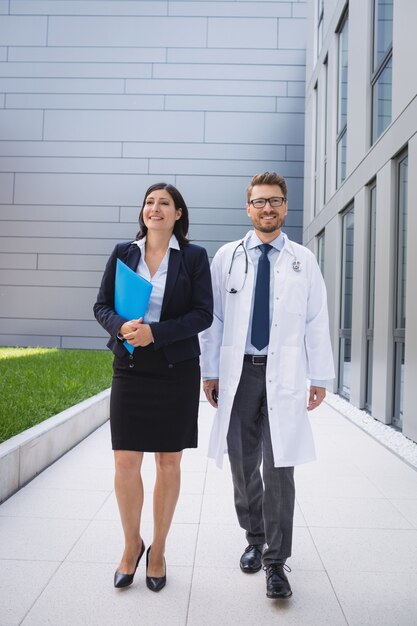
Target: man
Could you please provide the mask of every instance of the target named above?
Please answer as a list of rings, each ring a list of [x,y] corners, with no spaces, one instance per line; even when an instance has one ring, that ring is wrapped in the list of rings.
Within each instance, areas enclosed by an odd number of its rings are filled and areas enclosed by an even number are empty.
[[[270,598],[289,598],[293,593],[284,569],[290,571],[285,562],[291,553],[295,496],[294,466],[315,459],[314,443],[307,412],[319,406],[325,396],[325,385],[335,376],[330,342],[325,284],[314,255],[306,248],[289,240],[281,230],[288,210],[286,181],[279,174],[266,172],[255,176],[248,187],[246,210],[254,228],[241,240],[224,245],[216,254],[211,265],[214,297],[214,322],[202,335],[202,363],[203,387],[209,403],[217,408],[210,440],[209,453],[221,467],[225,448],[229,456],[233,478],[235,506],[240,526],[246,530],[247,546],[240,560],[240,568],[245,573],[256,573],[263,565],[266,572],[266,595]],[[311,383],[307,402],[307,376]]]

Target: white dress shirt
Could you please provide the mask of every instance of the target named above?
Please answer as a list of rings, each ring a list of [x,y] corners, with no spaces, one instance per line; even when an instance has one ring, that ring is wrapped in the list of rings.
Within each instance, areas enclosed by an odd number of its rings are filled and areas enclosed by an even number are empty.
[[[284,244],[284,239],[282,233],[269,243],[272,247],[268,254],[271,269],[270,274],[269,312],[269,323],[272,324],[274,296],[274,274],[272,269]],[[247,239],[246,246],[247,252],[254,266],[255,280],[256,285],[256,279],[258,263],[261,252],[258,246],[264,244],[253,230]],[[251,344],[251,335],[253,312],[254,305],[255,289],[253,289],[252,296],[251,310],[246,342],[245,353],[253,355],[266,355],[268,352],[268,344],[261,351]]]

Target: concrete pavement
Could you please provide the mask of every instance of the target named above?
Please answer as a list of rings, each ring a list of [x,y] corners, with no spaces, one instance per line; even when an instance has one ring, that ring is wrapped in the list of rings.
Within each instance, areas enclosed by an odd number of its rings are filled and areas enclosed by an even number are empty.
[[[311,415],[319,461],[296,468],[297,503],[290,579],[294,595],[289,601],[271,601],[265,597],[265,574],[245,575],[238,570],[239,557],[246,544],[243,531],[237,526],[227,459],[221,472],[206,457],[208,436],[213,416],[212,408],[202,400],[200,416],[200,447],[184,452],[181,494],[167,546],[167,587],[157,595],[146,589],[144,558],[140,564],[133,584],[125,590],[113,589],[113,575],[122,551],[122,535],[113,488],[113,463],[108,422],[0,506],[0,626],[124,625],[212,626],[222,624],[246,626],[274,624],[304,626],[415,626],[417,619],[417,472],[325,403]],[[144,462],[145,502],[143,518],[143,535],[147,547],[152,539],[152,509],[151,496],[154,474],[153,455],[147,454]]]

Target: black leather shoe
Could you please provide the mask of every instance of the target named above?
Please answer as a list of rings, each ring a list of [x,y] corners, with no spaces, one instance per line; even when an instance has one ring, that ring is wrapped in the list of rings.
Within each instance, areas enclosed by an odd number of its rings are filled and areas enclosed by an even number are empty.
[[[152,591],[157,592],[161,590],[166,584],[166,563],[164,558],[165,568],[165,575],[161,577],[150,577],[146,574],[146,584],[148,588]],[[146,572],[148,568],[149,554],[151,549],[151,545],[147,550],[146,559]]]
[[[292,571],[287,565],[276,563],[265,567],[264,568],[266,572],[266,594],[268,598],[289,598],[292,594],[291,587],[284,571],[284,566],[287,571]]]
[[[255,545],[251,544],[246,547],[246,548],[240,559],[240,566],[241,570],[245,573],[255,573],[259,571],[262,567],[262,558],[263,544],[259,544]]]
[[[142,540],[142,545],[141,550],[138,557],[135,568],[132,574],[126,574],[121,572],[117,569],[114,575],[114,587],[119,588],[127,587],[132,583],[138,566],[141,558],[145,550],[145,545]]]

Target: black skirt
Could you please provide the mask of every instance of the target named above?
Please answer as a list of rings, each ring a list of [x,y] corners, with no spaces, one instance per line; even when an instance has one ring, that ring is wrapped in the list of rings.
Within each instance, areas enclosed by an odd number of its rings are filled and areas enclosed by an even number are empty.
[[[144,348],[136,348],[133,354],[124,359],[114,357],[113,368],[113,376],[110,400],[110,419],[112,443],[113,450],[127,450],[149,452],[176,452],[184,449],[197,447],[198,431],[197,423],[200,389],[200,374],[199,357],[174,364],[169,364],[161,350],[155,350],[152,344]]]

